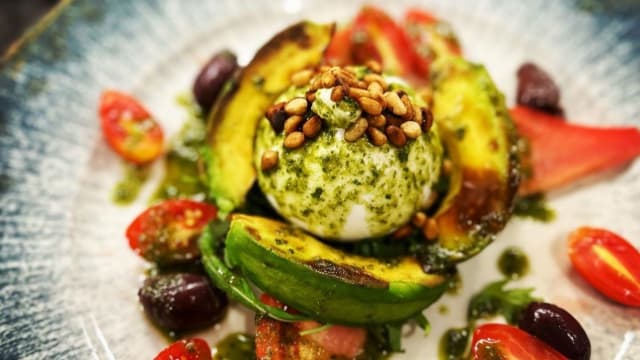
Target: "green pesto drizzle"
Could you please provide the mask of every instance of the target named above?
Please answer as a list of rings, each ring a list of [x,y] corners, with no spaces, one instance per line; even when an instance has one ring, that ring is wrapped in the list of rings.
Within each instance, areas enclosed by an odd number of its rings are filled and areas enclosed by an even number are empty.
[[[498,260],[497,264],[500,271],[506,278],[519,278],[525,275],[529,269],[529,263],[528,258],[524,252],[518,247],[509,247],[502,252]]]
[[[246,360],[255,358],[255,342],[254,337],[243,333],[233,333],[228,335],[215,346],[213,350],[214,355],[213,360]]]
[[[142,187],[148,178],[150,173],[150,165],[137,165],[129,163],[125,163],[124,168],[124,174],[122,179],[117,183],[112,191],[112,201],[119,205],[127,205],[135,201]]]
[[[534,194],[523,197],[517,197],[515,201],[514,213],[516,216],[530,218],[537,221],[548,222],[552,221],[555,217],[555,212],[549,207],[545,200],[544,194]]]

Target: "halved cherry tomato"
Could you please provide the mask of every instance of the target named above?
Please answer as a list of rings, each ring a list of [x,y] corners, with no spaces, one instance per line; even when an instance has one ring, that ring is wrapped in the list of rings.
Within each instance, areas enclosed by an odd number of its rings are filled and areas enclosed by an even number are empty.
[[[323,325],[314,321],[307,321],[291,323],[285,323],[263,316],[256,319],[256,356],[258,360],[292,360],[312,358],[318,360],[327,360],[335,358],[354,358],[362,352],[366,338],[366,330],[359,328],[354,328],[336,325],[309,335],[301,335],[300,332],[314,329]],[[265,304],[276,307],[285,308],[285,306],[277,300],[266,294],[262,294],[261,299]],[[286,311],[295,311],[290,308]]]
[[[485,324],[478,327],[474,332],[472,340],[471,351],[473,360],[568,360],[564,356],[542,341],[537,338],[514,326],[502,324]]]
[[[626,305],[640,307],[640,252],[624,239],[616,234],[604,229],[581,227],[570,234],[568,245],[569,256],[574,267],[588,283],[610,299]]]
[[[126,94],[111,90],[107,90],[102,94],[99,111],[103,133],[109,145],[125,160],[138,164],[145,164],[155,159],[161,154],[163,146],[163,131],[147,110],[134,98]]]
[[[212,359],[210,346],[203,339],[197,338],[193,338],[191,339],[186,339],[175,342],[166,348],[157,355],[153,360],[210,360]]]
[[[324,54],[324,61],[332,66],[340,66],[347,65],[352,63],[351,53],[352,49],[352,43],[353,27],[350,23],[349,25],[336,31],[333,36]]]
[[[217,216],[217,208],[210,204],[188,200],[167,200],[144,211],[127,227],[126,234],[130,246],[134,251],[147,260],[163,265],[187,262],[199,257],[200,253],[197,240],[204,227]]]
[[[609,128],[597,128],[572,124],[566,121],[561,117],[552,115],[523,106],[517,106],[510,111],[520,134],[529,141],[530,149],[530,156],[527,160],[531,163],[532,177],[528,179],[521,185],[520,191],[523,195],[546,191],[557,188],[594,173],[618,167],[631,161],[640,154],[640,131],[636,128],[629,127]]]
[[[370,59],[377,60],[381,62],[385,70],[393,72],[399,75],[411,75],[414,71],[414,65],[417,58],[417,55],[409,37],[401,26],[400,26],[388,15],[382,10],[372,6],[364,6],[354,20],[353,27],[352,41],[354,46],[352,55],[356,63],[363,63]]]
[[[462,51],[456,36],[448,23],[442,21],[432,14],[421,9],[415,8],[411,8],[405,13],[404,20],[404,26],[410,38],[418,56],[415,64],[419,74],[428,75],[429,64],[433,61],[436,55],[461,55]]]

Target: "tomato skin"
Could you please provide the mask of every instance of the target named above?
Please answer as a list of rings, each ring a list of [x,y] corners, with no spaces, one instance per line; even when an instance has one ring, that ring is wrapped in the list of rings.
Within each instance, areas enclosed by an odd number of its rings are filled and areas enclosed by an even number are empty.
[[[567,358],[539,339],[514,326],[502,324],[485,324],[480,326],[474,331],[471,348],[471,360],[567,360]]]
[[[149,208],[136,217],[126,230],[126,236],[132,249],[142,257],[149,261],[163,265],[189,262],[199,257],[200,253],[197,240],[204,227],[217,216],[217,208],[210,204],[188,200],[174,200],[165,201]]]
[[[197,338],[191,338],[178,341],[173,343],[159,353],[153,360],[210,360],[212,359],[210,346],[203,339]]]
[[[126,94],[112,90],[105,90],[101,96],[99,112],[103,134],[111,148],[115,151],[125,160],[137,164],[143,164],[151,162],[161,154],[163,149],[163,132],[161,128],[148,111],[134,98]]]
[[[416,50],[417,57],[416,62],[416,66],[418,73],[427,77],[430,64],[435,56],[434,51],[439,54],[462,55],[462,50],[458,41],[455,35],[452,31],[448,33],[444,33],[440,30],[445,24],[448,29],[448,24],[444,23],[434,15],[428,12],[418,8],[409,8],[405,14],[403,24],[408,33],[413,46]]]
[[[530,161],[532,176],[523,183],[520,188],[520,193],[524,195],[556,189],[591,174],[615,168],[631,161],[640,154],[640,130],[632,127],[600,128],[571,124],[561,117],[549,114],[523,106],[515,106],[510,112],[520,134],[529,141],[530,148],[530,157],[524,160]]]
[[[569,257],[574,267],[590,285],[609,298],[622,304],[635,307],[640,307],[640,252],[620,236],[607,230],[587,227],[581,227],[569,234],[568,247]]]

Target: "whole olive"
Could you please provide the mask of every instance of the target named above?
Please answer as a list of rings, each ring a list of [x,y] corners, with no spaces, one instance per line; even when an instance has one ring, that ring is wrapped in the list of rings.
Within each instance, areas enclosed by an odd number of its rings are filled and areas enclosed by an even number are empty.
[[[156,325],[166,330],[175,331],[193,330],[206,327],[215,323],[222,319],[228,303],[226,295],[220,290],[212,286],[206,276],[187,273],[171,273],[147,278],[138,293],[139,299],[146,313]]]
[[[591,352],[591,345],[588,337],[584,330],[577,320],[565,310],[555,305],[541,302],[532,302],[522,313],[518,326],[527,332],[537,337],[557,350],[571,360],[589,360]]]
[[[225,50],[215,54],[201,69],[194,82],[192,90],[196,100],[205,112],[209,110],[218,96],[226,81],[230,79],[236,70],[239,68],[236,57],[232,52]]]
[[[563,111],[560,105],[560,90],[549,74],[533,63],[526,63],[521,65],[517,72],[518,81],[517,90],[517,103],[523,105],[554,114],[562,114]]]

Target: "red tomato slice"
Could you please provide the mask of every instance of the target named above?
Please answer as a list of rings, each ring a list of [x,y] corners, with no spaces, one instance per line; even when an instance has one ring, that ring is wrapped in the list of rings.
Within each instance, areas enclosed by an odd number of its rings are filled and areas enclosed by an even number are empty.
[[[537,338],[514,326],[502,324],[485,324],[478,327],[474,332],[472,340],[471,351],[473,360],[493,360],[497,359],[504,360],[568,360],[564,356],[548,345]]]
[[[325,49],[324,59],[326,63],[332,66],[340,66],[347,65],[352,63],[351,52],[352,43],[351,42],[353,31],[353,27],[350,25],[346,27],[338,30],[334,34],[326,50]]]
[[[429,66],[436,55],[446,53],[452,55],[461,55],[462,53],[460,45],[455,35],[448,24],[442,21],[432,14],[426,11],[416,8],[411,8],[405,13],[404,20],[404,26],[416,51],[417,56],[416,63],[416,67],[418,74],[428,75]]]
[[[167,200],[144,211],[127,227],[126,234],[130,246],[134,251],[147,260],[161,264],[170,264],[187,262],[199,257],[200,253],[197,241],[204,227],[217,216],[217,208],[210,204],[187,200]]]
[[[569,256],[574,267],[588,283],[610,299],[629,306],[640,307],[640,252],[636,249],[623,238],[607,230],[587,227],[581,227],[570,234],[568,244]]]
[[[307,321],[292,323],[281,322],[264,316],[256,319],[256,356],[258,360],[292,360],[312,358],[318,360],[328,360],[336,358],[356,358],[363,350],[366,339],[366,329],[356,328],[334,325],[322,331],[304,336],[300,335],[300,331],[311,330],[323,325],[314,321]],[[261,301],[270,306],[285,308],[284,304],[264,293],[261,297]]]
[[[529,160],[532,170],[532,177],[522,184],[520,190],[521,194],[529,194],[546,191],[557,188],[594,173],[618,167],[631,161],[640,154],[640,133],[638,129],[629,127],[609,128],[597,128],[572,124],[557,116],[522,106],[517,106],[510,111],[521,135],[528,139],[531,147]]]
[[[389,71],[394,72],[400,75],[409,75],[413,73],[414,67],[417,55],[409,37],[404,30],[388,15],[382,10],[372,6],[364,6],[354,20],[352,40],[354,43],[354,60],[362,63],[366,60],[372,59],[381,61],[384,68]],[[364,51],[361,49],[367,49],[370,51]],[[358,52],[364,52],[359,55]]]
[[[203,339],[197,338],[190,339],[186,339],[178,341],[172,344],[159,353],[153,360],[210,360],[212,359],[210,346]]]
[[[102,94],[99,111],[103,133],[109,145],[125,160],[138,164],[147,163],[155,159],[161,154],[163,146],[163,132],[159,125],[148,112],[137,100],[130,96],[113,90],[107,90]]]

